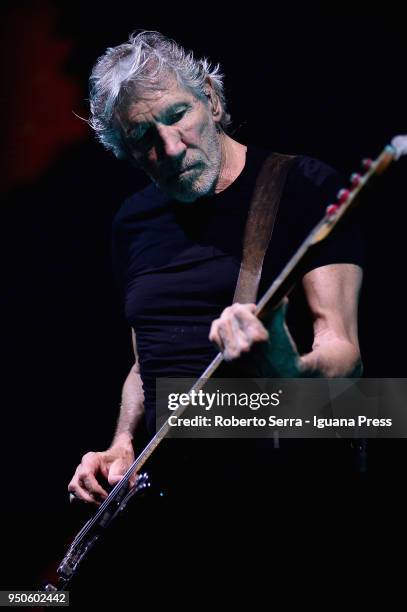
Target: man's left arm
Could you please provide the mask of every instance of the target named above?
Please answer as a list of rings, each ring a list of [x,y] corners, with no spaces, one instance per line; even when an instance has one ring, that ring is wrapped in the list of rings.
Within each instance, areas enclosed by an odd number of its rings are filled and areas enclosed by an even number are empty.
[[[362,372],[362,366],[358,338],[357,318],[358,310],[358,299],[362,282],[363,271],[358,265],[348,264],[333,264],[320,267],[308,272],[303,279],[303,285],[305,293],[313,317],[314,339],[311,352],[299,358],[299,368],[303,375],[330,377],[342,377],[359,376]]]

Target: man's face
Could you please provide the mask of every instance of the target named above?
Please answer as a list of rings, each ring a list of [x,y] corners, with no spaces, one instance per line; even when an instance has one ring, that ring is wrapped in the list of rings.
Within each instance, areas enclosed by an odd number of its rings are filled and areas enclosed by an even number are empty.
[[[213,191],[220,173],[221,159],[221,149],[219,135],[216,128],[216,123],[209,104],[197,98],[190,92],[181,87],[174,78],[166,82],[162,89],[146,92],[141,96],[122,104],[116,116],[122,130],[130,154],[138,166],[145,171],[163,192],[181,201],[190,202]]]

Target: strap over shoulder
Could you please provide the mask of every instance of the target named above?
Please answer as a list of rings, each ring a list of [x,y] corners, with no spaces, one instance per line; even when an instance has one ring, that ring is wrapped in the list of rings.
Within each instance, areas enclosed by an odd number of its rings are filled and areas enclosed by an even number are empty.
[[[288,171],[296,157],[273,152],[264,162],[257,179],[246,222],[243,246],[242,260],[234,296],[233,302],[246,303],[255,302],[257,295],[265,254],[271,239],[280,201]]]

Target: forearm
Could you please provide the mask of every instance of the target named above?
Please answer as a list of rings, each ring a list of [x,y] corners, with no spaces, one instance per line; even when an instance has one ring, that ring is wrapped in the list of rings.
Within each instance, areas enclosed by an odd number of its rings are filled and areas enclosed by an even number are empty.
[[[312,351],[300,358],[300,365],[305,376],[342,377],[361,376],[362,368],[358,339],[357,321],[358,299],[362,281],[362,270],[355,264],[332,264],[310,271],[303,279],[303,285],[313,318],[314,336]]]
[[[323,377],[329,378],[340,377],[356,377],[362,375],[362,366],[356,328],[350,333],[338,333],[326,326],[320,325],[316,332],[311,352],[300,356],[285,322],[285,306],[283,305],[275,311],[271,320],[267,325],[269,337],[266,342],[258,343],[252,347],[251,351],[241,358],[241,362],[244,367],[245,375],[272,378]]]
[[[142,382],[137,365],[135,364],[128,374],[123,387],[120,411],[115,434],[112,445],[118,442],[131,442],[135,431],[140,422],[143,417],[144,411],[144,395]]]

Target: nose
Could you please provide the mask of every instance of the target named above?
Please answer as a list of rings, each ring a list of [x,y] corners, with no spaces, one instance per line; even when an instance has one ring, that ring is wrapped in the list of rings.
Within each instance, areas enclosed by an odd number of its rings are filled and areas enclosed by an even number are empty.
[[[182,140],[181,136],[175,126],[161,125],[157,125],[157,141],[158,155],[164,156],[168,158],[176,159],[183,156],[186,149],[186,145]]]

